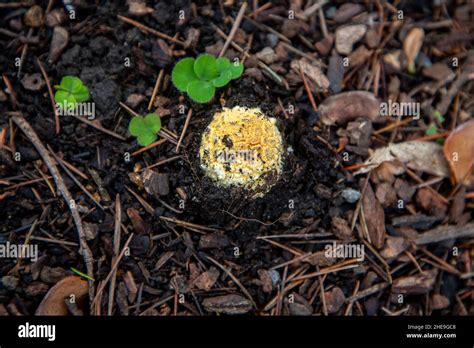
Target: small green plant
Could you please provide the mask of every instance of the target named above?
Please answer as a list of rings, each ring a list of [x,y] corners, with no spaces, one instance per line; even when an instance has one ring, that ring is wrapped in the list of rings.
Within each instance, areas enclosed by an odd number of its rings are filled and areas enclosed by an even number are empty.
[[[64,76],[61,80],[60,85],[54,86],[56,90],[55,97],[55,102],[59,104],[72,104],[75,106],[79,103],[87,101],[90,97],[88,89],[77,76]]]
[[[227,85],[233,79],[237,79],[242,75],[244,68],[242,63],[236,62],[231,63],[230,60],[224,57],[217,58],[209,54],[201,54],[196,59],[187,57],[181,60],[174,66],[172,73],[172,80],[177,89],[188,94],[191,99],[199,103],[205,103],[210,101],[215,95],[215,89]]]
[[[130,123],[128,128],[130,133],[137,138],[138,143],[142,146],[146,146],[152,144],[157,138],[157,134],[161,128],[161,118],[154,113],[149,113],[145,117],[137,116],[133,117]]]

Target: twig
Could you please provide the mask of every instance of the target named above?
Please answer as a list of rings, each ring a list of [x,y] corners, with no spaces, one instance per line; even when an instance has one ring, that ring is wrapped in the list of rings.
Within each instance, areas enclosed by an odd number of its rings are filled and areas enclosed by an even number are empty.
[[[230,32],[224,45],[220,52],[219,57],[222,57],[225,53],[237,31],[240,25],[242,20],[245,13],[246,8],[247,8],[248,4],[247,2],[243,2],[240,8],[236,18]]]
[[[132,157],[136,156],[151,149],[160,145],[164,143],[169,140],[163,138],[147,146],[143,147],[136,151],[131,154]]]
[[[244,294],[248,297],[252,304],[255,309],[257,309],[257,306],[249,292],[247,290],[241,283],[226,267],[222,265],[211,257],[210,256],[206,256],[207,259],[213,263],[223,271],[237,284]]]
[[[135,233],[131,233],[120,253],[113,264],[111,269],[105,280],[102,282],[98,289],[95,297],[92,302],[92,305],[96,307],[98,306],[98,299],[100,298],[103,291],[106,285],[114,273],[114,272],[117,268],[126,251],[131,240]]]
[[[111,262],[115,262],[119,253],[120,243],[121,219],[121,215],[122,211],[121,207],[120,196],[121,195],[117,194],[115,204],[115,224],[113,244],[114,246],[114,255]],[[109,290],[108,315],[111,316],[112,314],[114,299],[116,280],[116,270],[114,270],[111,280]]]
[[[45,147],[30,124],[24,119],[22,115],[18,113],[12,117],[13,122],[22,130],[35,147],[52,175],[58,190],[62,195],[66,202],[66,203],[70,210],[77,229],[78,236],[80,244],[80,252],[83,256],[87,271],[88,276],[93,277],[93,258],[92,253],[87,244],[85,233],[80,215],[76,208],[76,204],[65,184],[53,160]],[[94,291],[93,282],[89,280],[89,296],[91,300],[94,296]]]
[[[132,25],[145,32],[148,33],[152,34],[160,38],[170,41],[174,43],[179,44],[184,47],[186,43],[182,41],[174,38],[168,35],[146,26],[134,20],[124,16],[118,15],[117,14],[117,18],[122,21]]]
[[[85,118],[74,115],[72,116],[76,118],[76,119],[80,121],[89,125],[98,130],[114,137],[125,142],[126,138],[114,132],[104,128],[97,119],[92,121]]]
[[[58,111],[56,107],[56,103],[55,103],[53,90],[51,84],[49,80],[49,77],[42,63],[39,58],[37,58],[37,62],[47,86],[48,92],[53,110],[55,118],[56,131],[56,135],[60,133],[60,124]]]
[[[304,86],[305,89],[308,95],[309,99],[314,111],[318,113],[318,109],[314,99],[314,97],[312,93],[308,83],[305,77],[304,71],[303,70],[301,66],[301,62],[299,62],[299,67],[300,73]]]
[[[434,243],[446,240],[459,238],[470,237],[474,236],[474,222],[465,224],[464,226],[451,225],[443,226],[439,226],[426,232],[420,234],[415,241],[416,244],[419,245]]]
[[[161,69],[158,75],[153,91],[152,96],[149,103],[148,107],[148,111],[151,110],[152,107],[155,99],[163,78],[164,74],[164,69]]]
[[[194,109],[190,108],[187,115],[184,126],[177,144],[176,149],[175,151],[178,152],[182,142],[187,129]]]

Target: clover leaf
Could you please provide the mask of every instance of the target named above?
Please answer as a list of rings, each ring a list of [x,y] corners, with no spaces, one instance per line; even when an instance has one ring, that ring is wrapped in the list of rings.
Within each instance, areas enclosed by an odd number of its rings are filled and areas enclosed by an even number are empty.
[[[244,69],[243,64],[237,62],[231,63],[228,58],[223,57],[217,58],[209,54],[201,54],[196,59],[187,57],[181,60],[174,66],[172,73],[172,80],[177,89],[188,94],[191,99],[200,103],[205,103],[210,101],[214,97],[216,88],[224,87],[233,79],[239,78],[242,74]]]
[[[55,102],[59,104],[65,103],[70,104],[77,105],[77,103],[84,102],[90,99],[90,95],[88,89],[77,76],[64,76],[61,80],[60,85],[54,86],[56,90],[55,97]]]
[[[161,118],[154,113],[150,113],[145,116],[146,117],[138,116],[133,117],[129,124],[128,130],[132,135],[137,137],[137,140],[140,145],[145,146],[152,144],[157,138],[157,134],[161,128]]]

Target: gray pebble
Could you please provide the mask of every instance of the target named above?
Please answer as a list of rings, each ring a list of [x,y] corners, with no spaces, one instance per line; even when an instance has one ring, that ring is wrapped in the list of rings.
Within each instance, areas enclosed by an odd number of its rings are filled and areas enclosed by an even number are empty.
[[[359,191],[352,189],[344,189],[341,194],[345,201],[349,203],[353,203],[357,202],[360,198],[361,197],[361,193]]]

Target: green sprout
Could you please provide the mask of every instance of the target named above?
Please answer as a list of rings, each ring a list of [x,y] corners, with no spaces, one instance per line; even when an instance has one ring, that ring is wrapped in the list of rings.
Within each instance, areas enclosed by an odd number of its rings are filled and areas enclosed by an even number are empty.
[[[84,273],[72,267],[71,266],[71,271],[72,271],[80,276],[92,281],[95,281],[95,279]]]
[[[157,138],[157,134],[161,128],[161,118],[154,113],[149,113],[145,117],[137,116],[133,117],[129,125],[128,130],[132,135],[137,137],[138,143],[142,146],[147,146],[155,142]]]
[[[238,62],[231,63],[229,59],[222,57],[217,58],[209,54],[201,54],[196,59],[187,57],[181,60],[174,66],[172,73],[172,80],[177,89],[188,94],[191,99],[199,103],[204,103],[208,102],[214,97],[216,88],[223,87],[229,83],[233,79],[237,79],[242,75],[244,68],[243,64]]]
[[[75,106],[79,103],[87,101],[90,97],[88,89],[77,76],[64,76],[61,80],[60,85],[53,86],[56,88],[55,99],[56,103],[61,104],[66,103],[67,105],[71,104]]]

